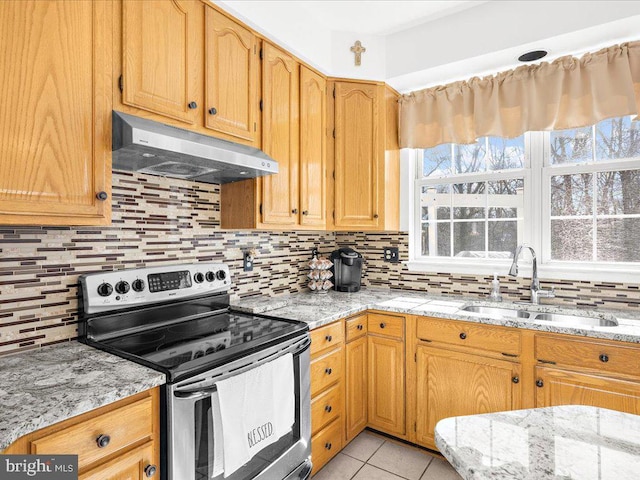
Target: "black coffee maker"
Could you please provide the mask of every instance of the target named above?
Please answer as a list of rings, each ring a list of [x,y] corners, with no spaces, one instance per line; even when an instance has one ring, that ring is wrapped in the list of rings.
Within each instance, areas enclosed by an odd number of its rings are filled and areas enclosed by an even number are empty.
[[[332,252],[331,257],[331,261],[334,265],[331,269],[334,275],[333,281],[334,285],[334,290],[342,292],[356,292],[360,290],[361,284],[362,265],[363,259],[362,255],[351,248],[345,247]]]

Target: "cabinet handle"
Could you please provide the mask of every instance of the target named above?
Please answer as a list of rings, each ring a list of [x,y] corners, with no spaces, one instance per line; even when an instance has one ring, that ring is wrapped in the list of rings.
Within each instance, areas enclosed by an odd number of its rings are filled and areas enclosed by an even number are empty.
[[[215,107],[211,107],[208,111],[208,113],[212,115],[216,115],[217,113],[217,109]]]
[[[157,471],[157,469],[156,465],[155,465],[149,464],[151,465],[147,465],[144,469],[144,472],[146,476],[147,477],[151,477],[155,475]]]
[[[378,214],[374,214],[373,217],[375,219],[379,218],[379,215]]]
[[[515,384],[519,383],[519,378],[518,376],[514,376],[512,379],[512,382]]]
[[[98,200],[104,201],[108,199],[108,194],[104,191],[101,191],[95,195]]]
[[[386,325],[385,323],[380,323],[380,325],[379,325],[381,329],[383,329],[387,326]]]
[[[332,407],[331,405],[327,405],[325,408],[325,410],[328,414],[329,413],[332,411]]]
[[[332,374],[332,370],[331,368],[327,368],[326,367],[325,372],[327,375],[331,375]]]
[[[357,325],[357,330],[361,331],[362,329],[363,331],[363,325],[359,324],[361,325]]]
[[[196,109],[197,107],[197,103],[193,101],[189,103],[188,106],[189,109]]]
[[[544,384],[543,380],[539,379],[537,380],[536,381],[536,386],[541,388],[542,386],[543,388]]]
[[[609,361],[609,358],[607,354],[602,354],[599,356],[599,360],[604,363],[605,363]]]
[[[331,342],[332,340],[332,336],[330,335],[326,335],[325,339],[326,339],[327,342]]]
[[[459,338],[463,340],[465,340],[467,337],[466,333],[463,332],[459,334]]]
[[[331,450],[332,446],[333,445],[329,442],[327,442],[326,444],[325,442],[325,447],[327,450]]]
[[[302,213],[302,215],[306,215],[304,216],[308,215],[308,211],[307,210],[303,210]]]
[[[96,442],[99,448],[104,448],[108,446],[110,442],[110,436],[108,435],[102,434],[97,437]]]
[[[292,210],[292,214],[298,214],[298,210],[299,209],[295,208]]]

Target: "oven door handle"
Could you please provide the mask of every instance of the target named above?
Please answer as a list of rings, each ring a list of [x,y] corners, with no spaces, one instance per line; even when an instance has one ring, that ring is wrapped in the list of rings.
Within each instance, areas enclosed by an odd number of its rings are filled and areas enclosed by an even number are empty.
[[[174,391],[174,396],[183,399],[198,399],[203,398],[211,394],[217,390],[217,388],[214,384],[214,386],[204,389],[196,391],[185,392],[179,391]]]

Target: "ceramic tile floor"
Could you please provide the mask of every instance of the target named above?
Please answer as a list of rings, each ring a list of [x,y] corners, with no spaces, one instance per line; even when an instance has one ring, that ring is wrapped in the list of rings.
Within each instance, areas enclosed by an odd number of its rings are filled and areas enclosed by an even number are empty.
[[[315,476],[313,480],[461,480],[461,478],[446,460],[428,453],[420,449],[394,441],[368,431],[364,431],[351,442]]]

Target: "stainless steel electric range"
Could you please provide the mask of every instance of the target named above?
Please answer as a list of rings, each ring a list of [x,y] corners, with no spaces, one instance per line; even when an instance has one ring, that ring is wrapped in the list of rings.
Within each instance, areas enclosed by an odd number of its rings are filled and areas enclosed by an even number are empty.
[[[295,422],[291,431],[253,457],[248,463],[225,478],[232,480],[260,480],[305,479],[310,476],[310,414],[309,339],[308,327],[305,323],[230,311],[228,293],[231,283],[228,266],[215,263],[191,264],[126,270],[85,275],[80,278],[80,341],[166,373],[167,379],[162,396],[162,459],[161,478],[167,480],[223,479],[223,475],[213,476],[214,433],[211,420],[212,394],[216,389],[216,382],[250,370],[289,353],[294,354]]]

